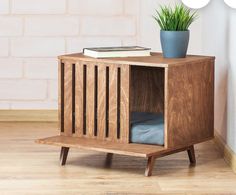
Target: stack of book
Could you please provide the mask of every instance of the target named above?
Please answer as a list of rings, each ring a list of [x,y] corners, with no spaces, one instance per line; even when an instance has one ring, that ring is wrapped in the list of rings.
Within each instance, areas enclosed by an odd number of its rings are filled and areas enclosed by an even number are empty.
[[[130,46],[128,47],[103,47],[89,48],[85,48],[83,49],[83,53],[84,55],[96,58],[103,58],[120,57],[131,57],[146,56],[150,56],[151,49],[149,48],[142,47],[138,46]]]

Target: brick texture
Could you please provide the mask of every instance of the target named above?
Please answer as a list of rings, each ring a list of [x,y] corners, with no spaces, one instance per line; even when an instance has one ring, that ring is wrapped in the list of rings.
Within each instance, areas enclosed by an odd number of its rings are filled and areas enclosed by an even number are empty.
[[[9,54],[9,42],[8,38],[0,38],[0,56],[3,57],[7,57]]]
[[[22,78],[23,74],[23,61],[18,59],[13,59],[15,58],[10,59],[6,58],[7,59],[4,58],[0,59],[0,78],[2,79],[9,78],[15,79],[16,78]],[[1,80],[0,81],[1,83]]]
[[[11,40],[11,52],[12,56],[19,57],[55,57],[55,56],[63,54],[65,51],[65,42],[63,38],[57,38],[39,37],[41,38],[36,37],[38,38],[16,38]]]
[[[9,0],[1,0],[0,3],[0,14],[8,14],[9,12]]]
[[[34,17],[26,18],[25,23],[25,35],[30,36],[63,36],[78,35],[79,31],[79,18],[77,17],[61,17],[56,16],[50,17],[45,17],[39,16],[41,17]]]
[[[47,86],[46,81],[34,80],[36,81],[30,80],[15,80],[11,79],[13,80],[1,80],[0,85],[0,91],[1,91],[0,95],[0,99],[3,100],[42,100],[46,98],[47,92]]]
[[[45,59],[39,58],[41,59],[33,59],[25,60],[24,67],[24,75],[26,78],[35,79],[57,79],[58,73],[57,59]]]
[[[85,17],[82,21],[81,27],[81,31],[82,35],[92,35],[94,36],[101,35],[110,36],[108,35],[119,36],[134,36],[136,32],[135,20],[131,17],[116,17],[112,18],[108,17]]]
[[[22,35],[23,29],[23,21],[22,17],[17,17],[5,16],[1,16],[0,19],[0,27],[1,25],[0,32],[0,36],[8,36],[6,37],[13,36],[18,36]]]
[[[11,12],[14,14],[62,14],[66,12],[66,0],[12,0],[12,8]]]
[[[75,14],[86,15],[121,15],[123,12],[123,1],[121,0],[69,0],[69,13]]]
[[[58,78],[57,56],[62,54],[69,53],[81,52],[84,47],[109,46],[136,45],[138,38],[138,24],[139,0],[0,0],[0,92],[0,109],[57,109],[58,89],[57,77]]]

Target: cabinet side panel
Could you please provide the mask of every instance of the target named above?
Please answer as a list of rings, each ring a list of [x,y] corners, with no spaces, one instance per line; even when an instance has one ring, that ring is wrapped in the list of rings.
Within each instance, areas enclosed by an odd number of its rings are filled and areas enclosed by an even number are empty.
[[[168,99],[167,114],[168,120],[167,128],[168,134],[168,147],[173,148],[195,144],[213,138],[214,134],[214,60],[206,60],[180,66],[172,67],[168,68]]]

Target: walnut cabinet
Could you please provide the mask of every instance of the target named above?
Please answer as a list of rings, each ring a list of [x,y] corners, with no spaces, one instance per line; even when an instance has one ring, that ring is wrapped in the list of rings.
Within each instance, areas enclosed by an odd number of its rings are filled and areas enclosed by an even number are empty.
[[[112,154],[119,154],[135,156],[147,158],[147,164],[145,172],[146,177],[151,175],[155,159],[159,157],[186,150],[188,154],[190,162],[195,164],[194,144],[213,139],[214,133],[214,57],[200,56],[190,56],[180,59],[164,59],[160,53],[154,53],[149,57],[136,57],[118,58],[98,59],[87,57],[80,53],[75,54],[59,56],[59,135],[36,140],[37,143],[55,145],[61,147],[61,165],[65,165],[69,148],[73,147],[105,152],[108,153],[108,158],[111,158]],[[154,145],[131,143],[130,140],[131,113],[135,111],[138,112],[145,112],[162,113],[164,117],[164,145]]]

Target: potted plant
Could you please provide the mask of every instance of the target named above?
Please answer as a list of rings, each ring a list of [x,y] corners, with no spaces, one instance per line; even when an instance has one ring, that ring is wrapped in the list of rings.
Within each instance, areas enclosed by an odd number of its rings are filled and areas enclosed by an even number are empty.
[[[197,16],[196,12],[191,13],[190,9],[185,7],[181,4],[179,5],[175,5],[174,9],[169,6],[160,6],[160,11],[156,10],[156,15],[152,16],[157,22],[159,25],[161,29],[160,36],[163,55],[166,58],[182,58],[186,57],[187,50],[189,41],[189,34],[190,34],[188,29],[189,27],[196,18]]]

